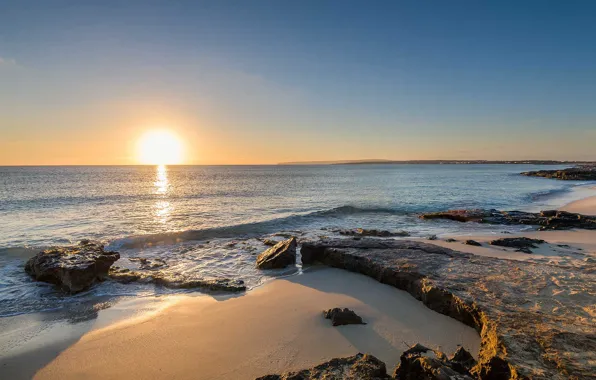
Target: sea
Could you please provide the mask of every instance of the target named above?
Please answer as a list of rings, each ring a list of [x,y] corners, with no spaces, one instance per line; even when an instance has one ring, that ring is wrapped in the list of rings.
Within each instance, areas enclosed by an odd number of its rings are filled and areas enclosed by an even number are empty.
[[[112,305],[122,298],[154,297],[192,290],[173,290],[149,284],[122,284],[106,281],[74,296],[65,294],[52,285],[33,281],[23,270],[25,260],[46,247],[73,244],[83,239],[100,240],[108,249],[120,252],[119,266],[138,270],[137,258],[160,259],[167,263],[163,270],[178,274],[206,278],[242,278],[250,289],[274,278],[302,274],[301,265],[283,270],[262,271],[255,268],[256,256],[267,248],[262,239],[281,240],[291,235],[306,240],[339,235],[337,229],[372,228],[393,231],[407,231],[413,239],[425,239],[433,235],[441,236],[509,232],[529,227],[498,226],[419,219],[418,213],[458,208],[489,208],[533,211],[554,208],[586,196],[588,184],[520,176],[519,172],[558,166],[520,165],[461,165],[356,164],[351,165],[225,166],[110,166],[0,167],[0,326],[3,318],[32,313],[78,310],[85,305]]]

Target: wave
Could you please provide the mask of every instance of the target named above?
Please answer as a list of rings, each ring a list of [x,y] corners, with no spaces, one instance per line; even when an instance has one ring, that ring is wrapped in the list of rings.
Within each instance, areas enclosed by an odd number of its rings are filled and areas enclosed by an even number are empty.
[[[531,193],[527,196],[533,201],[538,201],[540,200],[554,198],[564,194],[572,192],[575,186],[572,185],[564,187],[546,190],[539,191]]]
[[[201,240],[217,238],[233,238],[250,237],[293,228],[297,228],[312,220],[363,214],[374,214],[405,215],[411,213],[405,210],[382,207],[359,207],[348,205],[338,207],[325,210],[314,211],[303,214],[296,214],[280,218],[257,222],[195,230],[187,230],[134,236],[118,239],[111,243],[110,247],[114,249],[121,248],[136,248],[158,244],[173,244],[193,240]]]

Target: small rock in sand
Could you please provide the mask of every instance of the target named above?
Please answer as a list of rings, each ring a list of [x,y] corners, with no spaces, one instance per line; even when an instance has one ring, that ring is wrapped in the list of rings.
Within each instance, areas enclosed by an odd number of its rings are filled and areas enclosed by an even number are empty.
[[[335,326],[354,324],[365,324],[360,316],[359,316],[353,311],[349,309],[345,308],[344,309],[338,308],[333,308],[323,312],[325,319],[329,319],[332,321],[332,325]]]
[[[466,240],[464,244],[474,246],[482,246],[482,244],[474,240],[469,239],[467,240]]]

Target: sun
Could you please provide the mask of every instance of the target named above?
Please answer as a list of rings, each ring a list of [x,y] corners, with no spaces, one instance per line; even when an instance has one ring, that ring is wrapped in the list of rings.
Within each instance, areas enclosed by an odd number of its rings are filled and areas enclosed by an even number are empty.
[[[179,164],[182,162],[183,150],[183,146],[180,140],[173,132],[166,130],[153,130],[145,133],[138,141],[138,159],[140,163],[150,165],[164,165]]]

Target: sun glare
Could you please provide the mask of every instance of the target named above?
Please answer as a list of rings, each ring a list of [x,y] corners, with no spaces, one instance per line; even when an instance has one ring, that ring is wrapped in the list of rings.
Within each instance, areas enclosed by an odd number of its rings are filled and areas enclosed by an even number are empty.
[[[141,137],[138,143],[138,158],[140,163],[150,165],[163,165],[180,164],[182,160],[183,147],[181,142],[175,134],[167,130],[154,130],[146,133]]]

